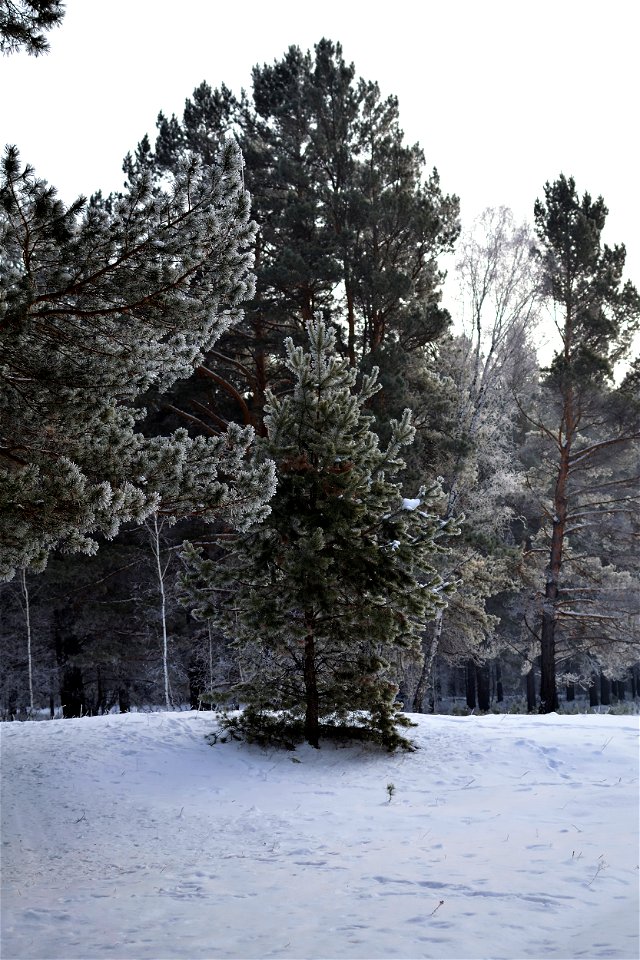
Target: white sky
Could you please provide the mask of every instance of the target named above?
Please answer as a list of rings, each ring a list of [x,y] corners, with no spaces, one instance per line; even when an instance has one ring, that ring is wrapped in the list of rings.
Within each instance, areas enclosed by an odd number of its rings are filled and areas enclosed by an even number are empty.
[[[147,131],[154,136],[157,111],[181,114],[185,99],[204,78],[214,87],[224,81],[234,91],[250,86],[251,66],[280,58],[291,43],[308,49],[323,36],[342,42],[346,59],[355,62],[357,73],[399,97],[401,119],[408,139],[424,146],[428,167],[438,167],[443,188],[460,196],[465,223],[487,206],[509,205],[519,219],[531,218],[534,200],[561,171],[575,177],[579,190],[603,195],[610,211],[605,240],[626,243],[629,276],[640,285],[640,223],[638,125],[640,3],[635,0],[537,0],[536,4],[515,0],[399,0],[384,4],[370,0],[323,0],[312,5],[300,0],[245,0],[241,3],[189,0],[68,0],[63,26],[50,34],[51,53],[37,59],[22,53],[0,59],[0,135],[3,143],[15,143],[40,175],[56,186],[65,201],[101,188],[105,193],[122,185],[121,161]]]

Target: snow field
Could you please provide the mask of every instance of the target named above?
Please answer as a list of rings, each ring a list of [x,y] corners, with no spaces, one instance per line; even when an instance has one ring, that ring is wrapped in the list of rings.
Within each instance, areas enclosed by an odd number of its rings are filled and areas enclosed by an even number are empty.
[[[389,754],[364,746],[299,748],[294,754],[233,743],[210,746],[204,737],[217,726],[211,714],[191,712],[142,714],[2,725],[2,957],[6,960],[200,958],[427,958],[434,960],[474,960],[478,958],[638,958],[638,718],[600,715],[556,716],[419,717],[411,736],[421,749],[411,754]]]

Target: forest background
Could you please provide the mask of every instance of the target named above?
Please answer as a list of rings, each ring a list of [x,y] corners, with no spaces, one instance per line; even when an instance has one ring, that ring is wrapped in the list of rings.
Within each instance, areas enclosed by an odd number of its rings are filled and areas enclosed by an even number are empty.
[[[432,560],[441,583],[452,587],[447,606],[432,610],[414,650],[396,652],[387,666],[406,706],[418,712],[445,707],[554,709],[585,694],[592,705],[639,696],[637,366],[628,356],[638,317],[637,292],[626,280],[624,249],[601,243],[607,208],[584,192],[600,184],[577,183],[555,171],[531,194],[532,226],[498,205],[461,227],[459,197],[444,190],[430,158],[404,137],[400,103],[354,69],[338,44],[323,39],[311,50],[288,48],[270,65],[255,66],[249,92],[201,83],[177,113],[160,113],[154,135],[143,135],[124,160],[124,184],[90,197],[91,229],[123,229],[140,183],[149,191],[145,216],[155,217],[170,182],[182,198],[187,151],[202,164],[198,189],[215,193],[218,216],[198,242],[216,246],[218,281],[202,281],[198,302],[214,297],[224,308],[202,354],[183,349],[178,371],[164,358],[155,385],[148,366],[129,403],[148,412],[141,425],[161,471],[162,455],[172,459],[179,428],[186,467],[170,492],[159,487],[154,511],[142,494],[122,512],[120,532],[103,526],[96,556],[52,552],[43,573],[32,572],[62,537],[17,554],[17,573],[2,589],[3,717],[25,716],[40,708],[70,716],[154,704],[198,706],[244,678],[232,637],[213,617],[194,621],[177,578],[184,570],[183,539],[200,542],[213,563],[226,564],[219,543],[234,529],[264,516],[272,481],[264,462],[241,477],[251,431],[264,438],[268,390],[286,397],[294,383],[282,344],[286,336],[305,349],[308,324],[318,315],[336,327],[336,357],[365,378],[378,365],[382,390],[368,398],[367,410],[383,443],[393,437],[388,423],[410,407],[416,432],[402,477],[408,504],[419,501],[419,487],[441,482],[442,492],[429,506],[444,524],[458,519],[461,531]],[[219,485],[203,526],[201,507],[183,493],[205,446],[212,457],[230,430],[238,449],[218,473],[248,486],[246,516]],[[20,203],[5,202],[10,243],[21,245],[14,212],[42,202],[47,193],[9,156],[4,183],[26,187]],[[226,242],[230,201],[238,228],[230,264]],[[555,327],[556,340],[541,363],[535,348]],[[173,322],[188,308],[176,277]],[[177,227],[168,259],[183,256],[184,242]],[[25,344],[9,335],[6,357],[19,356]],[[39,215],[44,226],[61,215],[55,204]],[[243,188],[251,195],[252,234]],[[70,207],[68,223],[85,214]]]

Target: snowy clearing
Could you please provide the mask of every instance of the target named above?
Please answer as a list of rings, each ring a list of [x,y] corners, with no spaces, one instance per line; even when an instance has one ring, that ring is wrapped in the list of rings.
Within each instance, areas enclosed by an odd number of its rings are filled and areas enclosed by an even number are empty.
[[[419,717],[411,736],[422,748],[412,754],[389,755],[361,745],[280,752],[233,744],[208,745],[204,737],[216,727],[211,713],[140,713],[63,721],[2,724],[3,778],[3,851],[2,956],[7,960],[22,958],[357,958],[630,958],[638,957],[638,717],[594,715],[556,716]]]

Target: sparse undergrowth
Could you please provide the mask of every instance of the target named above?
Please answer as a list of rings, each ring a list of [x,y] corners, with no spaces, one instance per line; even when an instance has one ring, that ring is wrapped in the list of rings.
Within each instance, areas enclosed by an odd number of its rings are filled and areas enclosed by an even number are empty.
[[[207,737],[211,744],[233,740],[264,746],[274,746],[292,750],[305,741],[304,718],[291,712],[255,711],[247,707],[243,712],[231,714],[220,712],[216,715],[222,730]],[[320,739],[347,744],[354,742],[370,743],[383,747],[390,752],[399,749],[411,752],[416,749],[415,745],[397,730],[396,726],[405,728],[417,726],[406,715],[396,714],[393,724],[381,723],[376,724],[376,718],[362,715],[354,715],[344,719],[328,718],[319,723]]]
[[[489,710],[470,709],[466,704],[454,703],[444,703],[438,706],[437,713],[442,715],[463,716],[480,716],[510,714],[515,715],[523,715],[527,714],[536,715],[538,711],[528,711],[526,699],[517,699],[492,704]],[[587,701],[575,701],[571,703],[561,703],[555,712],[561,715],[596,714],[627,715],[640,715],[640,700],[634,699],[617,702],[609,705],[590,706]]]

